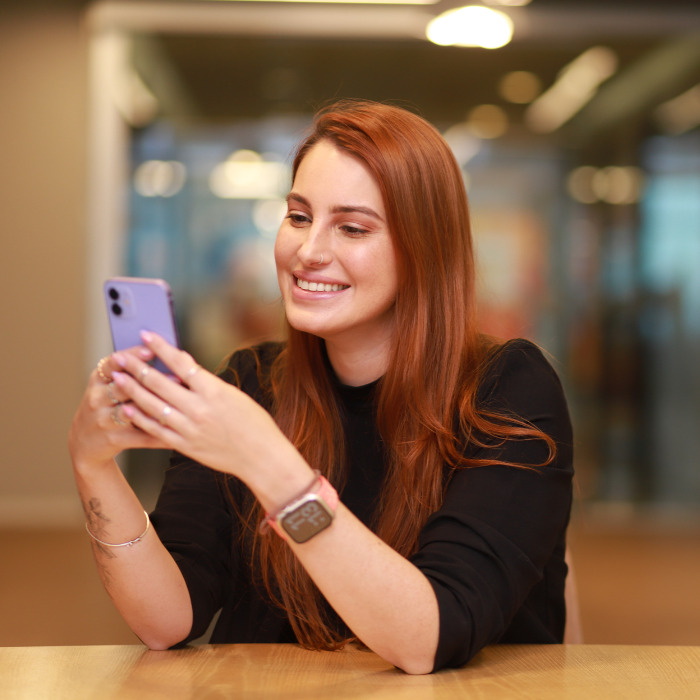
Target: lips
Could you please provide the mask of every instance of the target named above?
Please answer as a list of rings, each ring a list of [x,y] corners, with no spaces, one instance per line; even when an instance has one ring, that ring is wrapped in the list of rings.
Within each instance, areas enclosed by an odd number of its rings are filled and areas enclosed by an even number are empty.
[[[311,282],[296,277],[296,284],[298,287],[307,291],[316,292],[332,292],[341,291],[348,288],[351,285],[346,285],[334,283]]]

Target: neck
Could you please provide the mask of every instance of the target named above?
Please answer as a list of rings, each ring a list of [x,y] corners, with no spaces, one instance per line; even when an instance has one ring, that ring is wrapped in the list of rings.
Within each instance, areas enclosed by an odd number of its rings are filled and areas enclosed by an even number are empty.
[[[384,375],[388,366],[390,347],[390,338],[388,337],[379,342],[369,343],[363,343],[353,346],[326,339],[326,347],[329,360],[340,382],[349,386],[361,386],[371,383]]]

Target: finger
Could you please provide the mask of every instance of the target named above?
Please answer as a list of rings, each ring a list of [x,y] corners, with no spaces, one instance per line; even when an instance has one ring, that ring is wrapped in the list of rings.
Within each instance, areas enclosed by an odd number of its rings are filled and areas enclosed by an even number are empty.
[[[120,404],[110,409],[109,425],[108,429],[111,435],[110,441],[122,449],[142,448],[155,449],[169,449],[172,445],[159,437],[145,432],[132,422],[133,411],[130,404]]]
[[[112,372],[120,368],[114,359],[114,354],[103,357],[100,359],[93,373],[94,378],[99,382],[107,385],[112,382]],[[139,357],[148,363],[153,357],[153,352],[144,346],[136,346],[123,351],[122,352]]]
[[[115,358],[120,367],[120,371],[114,372],[114,379],[121,392],[129,399],[137,403],[148,415],[158,415],[164,406],[159,403],[155,404],[156,413],[154,414],[153,396],[167,404],[175,406],[182,409],[188,400],[193,399],[193,393],[179,382],[177,378],[170,375],[166,375],[135,357],[127,354],[117,353]]]
[[[158,417],[145,413],[136,404],[123,404],[121,410],[135,428],[144,434],[149,436],[167,448],[182,451],[185,443],[181,435],[172,426],[172,422],[182,419],[181,415],[170,406],[164,405]]]
[[[140,423],[133,420],[134,414],[133,407],[150,419],[158,422],[162,425],[176,431],[184,427],[184,418],[181,412],[177,410],[167,401],[162,398],[154,385],[160,385],[161,389],[176,388],[179,392],[190,394],[189,390],[180,387],[159,372],[147,366],[142,366],[141,370],[149,370],[141,375],[145,383],[148,379],[148,386],[142,385],[128,374],[121,372],[114,372],[114,381],[126,395],[130,398],[134,405],[129,404],[124,407],[123,411],[130,421],[139,427],[143,427]]]
[[[127,397],[119,389],[114,380],[105,386],[105,392],[108,402],[113,406],[114,406],[125,401]]]
[[[131,425],[130,421],[127,419],[125,414],[120,403],[115,404],[110,411],[110,417],[113,424],[116,428],[130,427]]]
[[[141,335],[144,345],[148,348],[168,366],[180,380],[188,386],[192,386],[192,383],[199,374],[202,369],[194,360],[190,354],[175,347],[169,343],[159,335],[148,331],[143,331]]]

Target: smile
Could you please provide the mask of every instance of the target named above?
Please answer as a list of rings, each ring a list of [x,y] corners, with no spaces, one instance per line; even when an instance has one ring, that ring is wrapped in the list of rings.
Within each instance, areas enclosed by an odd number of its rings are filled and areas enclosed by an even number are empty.
[[[330,292],[341,291],[348,288],[351,285],[335,284],[329,284],[317,282],[310,282],[297,278],[296,279],[296,283],[298,287],[305,290],[315,292]]]

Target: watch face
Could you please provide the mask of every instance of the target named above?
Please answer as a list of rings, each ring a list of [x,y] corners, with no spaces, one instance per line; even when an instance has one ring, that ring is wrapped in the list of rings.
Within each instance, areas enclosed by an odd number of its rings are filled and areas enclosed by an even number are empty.
[[[315,496],[311,496],[310,500],[302,503],[292,511],[284,515],[280,524],[291,539],[298,543],[303,543],[330,525],[334,515]]]

